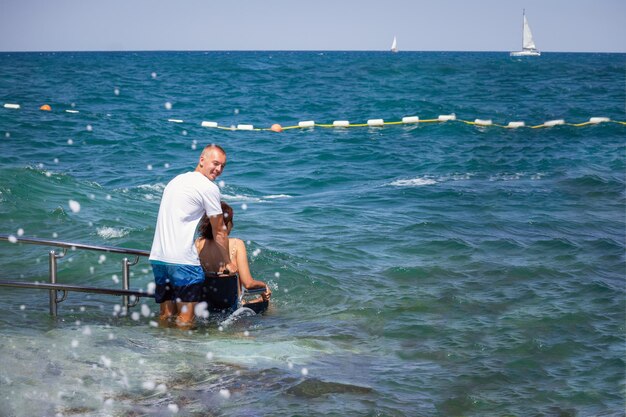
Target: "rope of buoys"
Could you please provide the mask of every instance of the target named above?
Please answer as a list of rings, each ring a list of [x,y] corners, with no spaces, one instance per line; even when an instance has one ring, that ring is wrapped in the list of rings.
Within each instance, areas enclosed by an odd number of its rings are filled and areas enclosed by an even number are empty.
[[[381,119],[370,119],[363,123],[352,123],[347,120],[336,120],[331,123],[317,123],[313,120],[301,121],[296,125],[290,126],[282,126],[276,122],[268,128],[258,128],[251,124],[241,124],[229,126],[223,126],[213,121],[202,121],[199,126],[211,128],[234,131],[267,131],[282,132],[286,130],[312,128],[316,127],[323,128],[344,128],[367,127],[381,127],[393,125],[416,125],[422,123],[444,123],[452,121],[480,127],[496,127],[508,129],[528,128],[533,129],[545,128],[563,125],[577,127],[581,127],[603,123],[610,123],[626,125],[624,121],[613,120],[607,117],[591,117],[588,121],[576,123],[570,123],[562,119],[551,120],[535,125],[528,125],[523,121],[512,121],[505,125],[496,123],[489,119],[474,119],[474,121],[458,119],[455,114],[445,114],[433,119],[421,119],[417,116],[406,116],[398,121],[385,121]],[[21,108],[21,104],[11,103],[4,103],[3,108],[16,110]],[[168,118],[168,122],[181,124],[186,122],[182,119]],[[50,105],[44,104],[39,109],[43,111],[52,111]],[[80,113],[74,109],[65,109],[66,113]]]
[[[364,123],[351,123],[346,120],[336,120],[331,123],[317,123],[314,121],[300,121],[298,125],[288,126],[282,126],[278,124],[274,124],[269,128],[256,128],[252,125],[233,125],[229,127],[220,125],[216,122],[210,121],[202,121],[200,125],[203,127],[230,130],[270,131],[279,132],[292,129],[301,129],[318,127],[323,128],[344,128],[367,127],[382,127],[392,125],[404,125],[424,123],[443,123],[451,121],[456,121],[461,123],[483,127],[491,126],[509,129],[514,129],[526,127],[534,129],[564,125],[579,127],[604,123],[613,123],[626,125],[626,122],[612,120],[607,117],[591,117],[588,121],[580,123],[569,123],[562,119],[547,121],[541,124],[528,126],[522,121],[512,121],[505,125],[495,123],[490,119],[476,119],[473,121],[458,119],[454,113],[447,115],[440,115],[435,119],[421,119],[417,116],[410,116],[404,117],[399,121],[394,121],[386,122],[382,119],[371,119]]]

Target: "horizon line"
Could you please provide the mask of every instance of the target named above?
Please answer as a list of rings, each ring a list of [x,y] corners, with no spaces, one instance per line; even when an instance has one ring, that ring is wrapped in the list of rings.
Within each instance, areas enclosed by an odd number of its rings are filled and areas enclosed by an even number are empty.
[[[0,51],[1,54],[12,53],[91,53],[98,52],[121,53],[154,52],[257,52],[374,52],[394,54],[401,53],[407,53],[424,52],[428,53],[433,52],[439,53],[443,52],[460,53],[509,53],[515,51],[503,50],[403,50],[393,53],[389,50],[371,49],[331,49],[327,50],[321,49],[304,49],[300,50],[296,49],[205,49],[153,49],[119,50],[112,49],[110,50],[105,49],[83,50],[62,50],[10,50]],[[541,50],[540,53],[580,53],[591,54],[595,53],[606,54],[626,54],[626,51],[563,51]]]

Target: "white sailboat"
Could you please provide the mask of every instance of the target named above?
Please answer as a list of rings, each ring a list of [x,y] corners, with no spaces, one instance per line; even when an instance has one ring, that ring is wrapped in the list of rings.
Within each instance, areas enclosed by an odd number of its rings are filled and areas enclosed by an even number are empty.
[[[524,10],[523,13],[523,29],[522,50],[520,51],[511,52],[510,56],[518,57],[525,56],[539,56],[542,54],[536,48],[530,28]]]
[[[394,36],[390,50],[391,52],[396,53],[398,52],[397,41],[397,40],[396,36]]]

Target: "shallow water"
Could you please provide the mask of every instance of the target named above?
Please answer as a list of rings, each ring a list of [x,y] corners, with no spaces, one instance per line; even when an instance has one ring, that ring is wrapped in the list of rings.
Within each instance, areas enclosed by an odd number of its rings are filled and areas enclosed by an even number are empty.
[[[21,104],[21,110],[0,109],[0,233],[94,244],[149,250],[162,189],[174,175],[192,169],[204,144],[216,142],[229,153],[221,191],[235,210],[235,235],[247,241],[253,275],[270,283],[274,295],[271,309],[264,316],[246,317],[219,326],[223,319],[210,317],[191,332],[153,326],[158,305],[144,299],[131,316],[118,316],[120,298],[73,293],[59,306],[58,320],[48,317],[48,292],[0,288],[0,415],[224,415],[551,416],[624,415],[625,231],[625,127],[614,123],[534,129],[479,128],[458,122],[366,128],[289,130],[282,133],[229,131],[201,128],[201,120],[219,121],[220,125],[290,126],[302,120],[363,122],[377,117],[390,121],[415,114],[426,120],[453,113],[461,120],[490,119],[499,124],[522,120],[529,126],[560,118],[576,124],[597,115],[625,121],[625,62],[623,54],[546,54],[536,60],[516,60],[499,53],[236,52],[90,53],[0,54],[0,102]],[[120,288],[122,256],[73,251],[59,261],[59,282]],[[48,247],[0,242],[1,279],[47,280]],[[131,287],[146,289],[153,276],[144,258],[132,270]],[[71,211],[69,200],[80,203],[80,212]],[[52,113],[37,110],[43,103],[51,104]]]

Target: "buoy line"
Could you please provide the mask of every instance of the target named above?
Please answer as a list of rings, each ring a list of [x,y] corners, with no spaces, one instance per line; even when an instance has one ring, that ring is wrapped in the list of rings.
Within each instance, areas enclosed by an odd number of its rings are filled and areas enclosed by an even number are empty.
[[[287,130],[313,128],[345,128],[368,127],[381,127],[393,125],[417,125],[421,123],[436,123],[457,122],[480,127],[495,127],[509,129],[527,128],[534,129],[553,127],[561,125],[577,127],[581,127],[603,123],[610,123],[626,125],[624,121],[613,120],[607,117],[590,117],[587,121],[575,123],[567,122],[563,119],[548,120],[540,124],[527,124],[523,121],[511,121],[506,124],[495,123],[490,119],[480,119],[468,120],[458,119],[455,114],[447,114],[431,119],[421,119],[417,116],[406,116],[398,121],[385,121],[381,119],[370,119],[363,123],[352,123],[347,120],[336,120],[331,123],[318,123],[312,120],[300,121],[297,125],[285,126],[276,123],[267,128],[260,128],[250,124],[240,124],[228,126],[224,126],[214,121],[201,121],[200,126],[202,127],[233,131],[268,131],[281,132]],[[6,103],[2,106],[7,109],[20,110],[22,105],[14,103]],[[181,124],[189,123],[182,119],[168,118],[168,122]],[[42,111],[52,111],[51,105],[45,104],[38,108]],[[78,114],[80,110],[66,109],[66,113]]]

